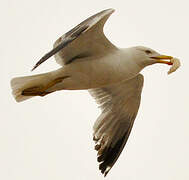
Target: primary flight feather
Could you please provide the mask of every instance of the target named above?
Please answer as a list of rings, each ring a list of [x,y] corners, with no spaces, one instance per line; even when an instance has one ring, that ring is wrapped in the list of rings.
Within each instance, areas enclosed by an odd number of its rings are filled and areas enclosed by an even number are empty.
[[[62,67],[54,71],[42,74],[30,76],[13,78],[11,81],[11,86],[13,90],[13,94],[17,102],[20,102],[35,96],[44,96],[53,92],[61,90],[77,90],[86,89],[95,98],[96,102],[100,105],[102,112],[95,123],[94,128],[94,134],[95,148],[98,152],[99,169],[106,176],[109,171],[115,163],[123,149],[126,143],[130,133],[139,108],[143,83],[143,75],[139,74],[142,69],[149,65],[157,63],[162,63],[170,65],[174,64],[174,69],[172,68],[171,72],[176,70],[180,65],[179,60],[170,56],[162,55],[152,49],[141,46],[126,48],[122,49],[115,46],[106,38],[103,32],[103,28],[105,23],[108,18],[114,11],[113,9],[107,9],[96,14],[87,19],[65,34],[56,40],[52,50],[42,57],[37,63],[32,70],[33,70],[49,58],[54,55],[56,60]]]

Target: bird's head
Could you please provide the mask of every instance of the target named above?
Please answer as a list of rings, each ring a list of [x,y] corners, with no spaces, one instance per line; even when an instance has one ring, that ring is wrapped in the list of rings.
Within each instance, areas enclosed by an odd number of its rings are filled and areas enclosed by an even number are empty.
[[[136,63],[140,65],[141,66],[145,67],[145,66],[157,63],[161,63],[169,65],[172,65],[173,63],[169,61],[174,57],[171,56],[163,55],[157,52],[152,49],[145,47],[141,46],[138,46],[130,48],[130,52],[132,53],[133,60],[137,62]]]

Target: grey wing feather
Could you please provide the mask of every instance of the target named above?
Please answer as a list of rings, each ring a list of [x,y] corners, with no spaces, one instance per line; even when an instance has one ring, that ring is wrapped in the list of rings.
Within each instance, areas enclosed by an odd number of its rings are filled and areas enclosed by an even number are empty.
[[[32,70],[33,71],[35,69],[41,64],[53,55],[55,54],[65,47],[71,42],[75,39],[84,31],[88,28],[88,26],[84,26],[80,28],[76,31],[78,32],[74,32],[68,36],[70,37],[68,38],[64,38],[61,43],[49,52],[42,57],[35,65]]]
[[[118,84],[112,85],[108,87],[93,89],[89,90],[90,94],[95,98],[97,102],[100,106],[102,110],[101,114],[95,123],[93,128],[94,130],[94,140],[96,143],[95,149],[98,151],[98,157],[97,159],[100,163],[99,168],[104,175],[106,176],[109,171],[112,167],[118,158],[124,147],[130,134],[135,118],[137,114],[140,103],[142,87],[143,87],[143,76],[140,74],[134,78],[122,83]]]
[[[108,9],[103,11],[102,11],[90,17],[56,40],[54,44],[54,48],[40,59],[36,64],[32,70],[33,70],[52,56],[55,55],[55,58],[59,64],[64,65],[62,64],[67,64],[70,62],[72,62],[74,57],[82,56],[86,56],[91,54],[94,53],[99,53],[106,49],[113,48],[115,48],[106,38],[103,33],[103,27],[105,23],[108,18],[114,11],[113,9]],[[96,52],[91,52],[94,51]]]

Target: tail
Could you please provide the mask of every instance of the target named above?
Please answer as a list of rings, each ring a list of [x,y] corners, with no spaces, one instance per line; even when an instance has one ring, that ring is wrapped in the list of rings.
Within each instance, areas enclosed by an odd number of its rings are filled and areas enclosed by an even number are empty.
[[[29,88],[38,87],[42,87],[48,83],[49,83],[50,79],[52,79],[52,77],[48,74],[50,73],[44,73],[46,74],[34,75],[33,76],[17,77],[12,79],[11,82],[12,93],[14,97],[17,102],[21,102],[23,101],[31,98],[35,96],[24,96],[23,93],[24,90]]]

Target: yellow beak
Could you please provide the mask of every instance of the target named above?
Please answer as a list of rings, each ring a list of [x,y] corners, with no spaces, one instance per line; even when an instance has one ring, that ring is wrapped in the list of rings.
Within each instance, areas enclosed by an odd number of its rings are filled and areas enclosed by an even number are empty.
[[[157,60],[157,63],[162,63],[170,65],[174,64],[173,63],[169,61],[165,61],[168,60],[170,60],[174,57],[165,55],[159,55],[161,56],[152,57],[152,58]]]

